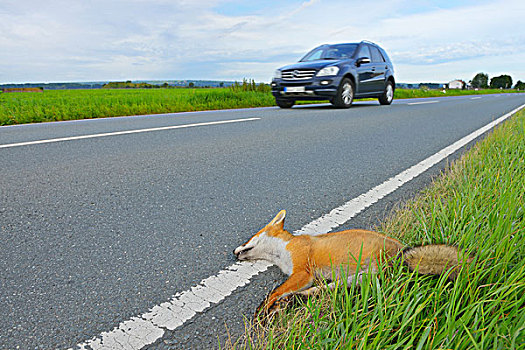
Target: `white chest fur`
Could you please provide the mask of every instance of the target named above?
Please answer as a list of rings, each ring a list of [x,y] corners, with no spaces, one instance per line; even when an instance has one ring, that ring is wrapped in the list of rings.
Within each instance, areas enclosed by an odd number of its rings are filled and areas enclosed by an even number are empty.
[[[293,271],[293,264],[290,252],[286,249],[286,245],[289,243],[279,238],[267,236],[265,233],[262,234],[257,245],[264,246],[264,255],[261,259],[267,260],[278,266],[282,272],[288,275],[291,275]]]

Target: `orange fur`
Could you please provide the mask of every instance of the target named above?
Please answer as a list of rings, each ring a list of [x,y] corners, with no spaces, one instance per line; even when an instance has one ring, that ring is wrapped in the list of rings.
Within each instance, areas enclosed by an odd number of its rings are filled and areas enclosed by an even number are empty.
[[[315,236],[307,235],[293,235],[284,229],[284,221],[286,213],[283,209],[273,220],[256,234],[247,242],[235,249],[234,253],[239,260],[253,260],[262,259],[270,261],[280,267],[282,271],[289,275],[288,279],[271,293],[259,308],[264,311],[268,311],[273,308],[278,300],[288,295],[296,293],[310,294],[319,288],[311,287],[315,278],[321,277],[327,280],[340,279],[341,268],[348,279],[359,278],[359,274],[370,269],[374,272],[378,270],[380,261],[384,256],[388,259],[403,254],[410,269],[420,268],[421,273],[439,274],[443,272],[446,265],[451,266],[458,263],[456,247],[437,245],[408,249],[403,252],[404,245],[399,241],[376,232],[372,231],[356,229],[330,233]],[[424,264],[433,266],[420,266]]]

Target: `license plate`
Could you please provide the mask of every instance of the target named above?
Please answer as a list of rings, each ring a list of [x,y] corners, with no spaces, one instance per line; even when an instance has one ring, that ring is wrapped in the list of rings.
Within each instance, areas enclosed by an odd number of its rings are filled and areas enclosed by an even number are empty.
[[[284,87],[284,92],[291,93],[296,93],[305,92],[305,87],[303,86],[299,86],[301,87]]]

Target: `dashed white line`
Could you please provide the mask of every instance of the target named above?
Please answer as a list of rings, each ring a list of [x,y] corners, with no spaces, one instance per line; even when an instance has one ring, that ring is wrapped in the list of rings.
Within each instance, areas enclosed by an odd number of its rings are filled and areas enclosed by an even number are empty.
[[[417,102],[407,103],[407,105],[414,105],[425,104],[438,103],[441,101],[435,100],[431,100],[433,101],[429,101]]]
[[[96,138],[112,136],[134,134],[139,133],[177,129],[196,127],[205,126],[227,124],[259,120],[262,118],[246,118],[242,119],[238,119],[209,122],[197,123],[171,126],[152,128],[131,130],[105,133],[93,134],[59,138],[23,142],[0,145],[0,149],[40,144],[60,142],[78,140]]]
[[[162,337],[166,330],[173,330],[179,327],[198,313],[203,311],[212,305],[220,302],[238,288],[247,284],[253,276],[268,269],[271,264],[261,261],[254,263],[237,263],[204,280],[189,290],[178,293],[170,300],[154,307],[147,313],[123,322],[112,330],[77,345],[76,349],[113,350],[117,349],[128,350],[138,350]],[[525,108],[524,104],[463,138],[388,180],[306,225],[293,234],[318,234],[325,233],[341,225],[359,213],[442,160],[505,120],[518,111]]]
[[[483,97],[474,97],[472,98],[470,99],[472,100],[480,99]]]

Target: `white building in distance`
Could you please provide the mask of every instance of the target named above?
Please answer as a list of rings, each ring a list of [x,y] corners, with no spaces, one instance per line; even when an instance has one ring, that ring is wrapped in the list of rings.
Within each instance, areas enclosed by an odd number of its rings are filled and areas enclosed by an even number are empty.
[[[448,84],[449,89],[463,89],[466,85],[466,83],[464,81],[460,80],[453,80],[454,81],[450,81]]]

